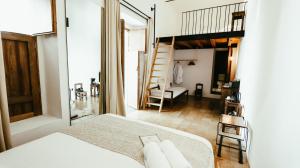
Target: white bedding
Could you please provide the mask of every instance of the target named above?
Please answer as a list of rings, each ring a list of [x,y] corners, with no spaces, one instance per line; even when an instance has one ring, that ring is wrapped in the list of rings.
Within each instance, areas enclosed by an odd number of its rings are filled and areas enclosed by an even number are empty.
[[[135,122],[142,124],[151,126],[159,128],[163,130],[165,130],[179,135],[193,139],[198,141],[206,145],[211,151],[213,155],[213,151],[211,143],[206,139],[204,138],[190,133],[175,129],[163,126],[150,123],[143,121],[131,119],[126,118],[126,119],[123,117],[110,114],[106,114],[108,115],[122,119]],[[212,164],[214,163],[212,159]],[[213,165],[212,167],[214,167]]]
[[[122,168],[145,168],[141,164],[134,160],[126,156],[110,151],[88,143],[64,134],[60,133],[55,133],[50,135],[18,147],[12,149],[6,152],[0,154],[0,168]]]
[[[165,90],[168,91],[173,91],[173,98],[175,98],[179,96],[181,94],[187,90],[186,88],[180,87],[172,87]],[[151,91],[151,95],[156,96],[161,96],[161,91],[157,89],[152,89]],[[164,97],[164,98],[171,99],[171,93],[169,92],[165,92]]]
[[[0,154],[0,168],[145,168],[139,162],[126,156],[91,144],[73,137],[60,133],[55,133],[45,137],[20,146]],[[173,133],[199,141],[210,149],[210,151],[207,155],[208,168],[214,168],[214,163],[213,150],[211,144],[204,138],[185,132],[153,124],[112,115],[111,116],[130,121],[159,128]]]

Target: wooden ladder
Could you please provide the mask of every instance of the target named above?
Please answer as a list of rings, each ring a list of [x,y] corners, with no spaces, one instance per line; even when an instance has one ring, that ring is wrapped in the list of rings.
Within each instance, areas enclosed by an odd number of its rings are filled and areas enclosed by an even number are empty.
[[[171,45],[161,44],[160,45],[159,37],[156,43],[156,46],[153,55],[149,78],[146,89],[145,91],[146,91],[144,99],[144,108],[147,106],[152,107],[150,106],[155,106],[159,107],[159,112],[161,112],[163,105],[164,98],[164,94],[166,89],[166,85],[168,81],[168,77],[171,63],[172,63],[173,59],[174,46],[175,40],[175,36],[174,38],[173,36]],[[152,95],[151,92],[154,88],[155,89],[159,90],[160,95]],[[159,100],[159,103],[152,102],[151,100]],[[159,81],[163,81],[164,82],[159,82]]]

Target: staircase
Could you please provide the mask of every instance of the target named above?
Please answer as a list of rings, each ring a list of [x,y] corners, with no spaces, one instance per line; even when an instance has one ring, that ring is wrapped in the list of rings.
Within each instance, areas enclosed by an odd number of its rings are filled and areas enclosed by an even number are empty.
[[[144,99],[144,109],[147,105],[148,107],[155,106],[159,107],[159,112],[161,112],[163,106],[164,96],[165,91],[168,80],[170,66],[173,60],[174,45],[175,41],[175,36],[174,38],[173,36],[171,45],[167,44],[160,43],[159,38],[157,39],[155,50],[154,50],[152,63],[150,71],[149,79],[147,84],[146,91]],[[153,93],[155,90],[155,94]]]

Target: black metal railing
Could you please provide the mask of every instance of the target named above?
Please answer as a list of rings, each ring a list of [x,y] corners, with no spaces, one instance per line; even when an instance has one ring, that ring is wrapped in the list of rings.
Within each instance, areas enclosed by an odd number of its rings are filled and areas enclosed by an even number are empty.
[[[217,33],[237,31],[244,31],[244,26],[247,2],[240,2],[242,3],[237,3],[219,6],[201,9],[189,11],[182,12],[182,16],[181,35],[193,35],[200,34]]]

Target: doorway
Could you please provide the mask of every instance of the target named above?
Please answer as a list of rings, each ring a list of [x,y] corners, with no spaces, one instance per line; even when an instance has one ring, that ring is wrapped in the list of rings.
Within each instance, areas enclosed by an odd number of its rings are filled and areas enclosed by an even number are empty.
[[[68,22],[67,29],[68,57],[69,81],[69,92],[71,112],[71,121],[79,121],[96,116],[100,114],[99,106],[101,67],[101,11],[103,6],[102,1],[92,0],[66,0],[66,13]]]
[[[124,42],[124,82],[125,102],[128,112],[139,109],[139,92],[140,86],[139,69],[139,57],[143,56],[146,46],[145,39],[146,41],[146,28],[147,22],[143,18],[139,18],[136,14],[124,8],[121,8],[121,18],[125,21]]]
[[[212,80],[211,89],[211,93],[214,94],[221,94],[221,89],[223,85],[229,81],[228,66],[228,58],[229,50],[227,49],[216,49],[215,52],[214,56],[213,69]]]

